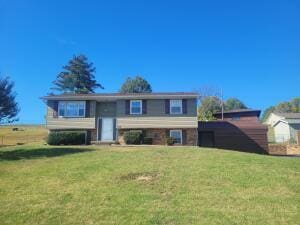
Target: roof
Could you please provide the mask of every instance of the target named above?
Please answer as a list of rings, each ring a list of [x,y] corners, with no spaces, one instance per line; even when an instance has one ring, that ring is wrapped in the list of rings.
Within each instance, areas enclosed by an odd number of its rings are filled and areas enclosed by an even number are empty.
[[[273,126],[273,127],[280,123],[280,122],[290,124],[300,124],[300,113],[280,113],[274,112],[270,114],[267,119],[264,123],[268,125]]]
[[[276,113],[272,113],[278,116],[282,117],[286,119],[300,119],[300,113],[280,113],[274,112]]]
[[[259,116],[261,112],[261,110],[251,109],[236,109],[234,110],[230,110],[224,111],[223,114],[249,114],[249,113],[252,114],[256,114],[259,118]],[[223,112],[218,112],[213,114],[214,116],[221,115],[222,113]]]
[[[136,98],[143,99],[161,99],[168,98],[172,99],[181,98],[197,98],[199,97],[198,93],[194,92],[156,92],[154,93],[100,93],[82,94],[66,93],[58,95],[50,95],[42,97],[41,98],[41,99],[48,100],[108,100],[127,99],[132,99]]]

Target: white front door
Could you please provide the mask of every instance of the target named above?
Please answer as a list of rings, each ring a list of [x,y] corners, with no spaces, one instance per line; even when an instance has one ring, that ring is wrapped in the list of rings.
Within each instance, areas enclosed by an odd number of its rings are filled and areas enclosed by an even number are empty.
[[[102,122],[101,137],[101,141],[112,141],[113,139],[113,118],[102,118]]]

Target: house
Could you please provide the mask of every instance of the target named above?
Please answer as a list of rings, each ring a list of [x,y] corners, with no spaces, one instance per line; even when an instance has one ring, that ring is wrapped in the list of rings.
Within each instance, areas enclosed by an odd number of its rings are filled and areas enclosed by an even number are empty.
[[[198,126],[197,115],[197,105],[198,93],[174,92],[171,93],[140,93],[126,94],[116,93],[94,94],[71,94],[51,95],[42,97],[47,106],[46,126],[50,131],[75,130],[81,130],[86,132],[86,142],[89,143],[112,143],[117,142],[124,145],[124,132],[130,130],[139,130],[143,132],[145,136],[153,138],[153,144],[165,144],[166,137],[174,137],[176,144],[183,145],[197,145]]]
[[[222,117],[222,113],[220,112],[213,115],[217,120],[215,121],[199,121],[199,127],[198,139],[199,146],[208,147],[213,147],[227,149],[231,149],[241,151],[251,152],[264,153],[268,151],[267,131],[267,126],[260,123],[259,118],[261,110],[245,109],[237,110],[225,111]]]
[[[287,142],[295,144],[300,144],[300,113],[271,113],[268,117],[265,122],[273,131],[273,135],[272,140],[273,138],[274,142],[279,143]]]

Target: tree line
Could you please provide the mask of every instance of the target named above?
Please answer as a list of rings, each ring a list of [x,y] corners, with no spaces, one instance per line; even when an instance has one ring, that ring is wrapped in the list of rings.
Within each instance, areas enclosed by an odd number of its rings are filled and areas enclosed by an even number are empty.
[[[68,61],[67,65],[63,66],[63,70],[57,75],[55,80],[52,82],[53,86],[51,89],[59,92],[60,93],[68,93],[83,94],[94,93],[97,88],[104,89],[103,85],[97,82],[95,76],[96,69],[93,64],[94,63],[89,62],[87,57],[82,54],[72,56],[74,57]],[[20,110],[20,108],[16,100],[16,94],[13,89],[15,83],[9,79],[9,77],[0,77],[0,125],[6,123],[11,123],[17,121],[17,115]],[[118,92],[122,93],[148,93],[152,92],[152,88],[150,84],[145,79],[140,76],[136,76],[133,78],[128,77],[125,81]],[[52,92],[49,94],[53,94]]]
[[[214,113],[221,112],[223,106],[224,111],[234,110],[241,109],[247,109],[248,107],[240,100],[236,98],[229,98],[225,101],[222,101],[219,97],[215,96],[206,96],[202,98],[200,97],[200,104],[198,108],[198,119],[204,121],[208,121],[215,120],[214,116],[213,115]]]
[[[51,89],[62,93],[68,93],[83,94],[94,93],[97,88],[104,89],[104,86],[96,81],[95,75],[96,69],[93,63],[89,62],[87,57],[83,54],[79,54],[70,59],[67,65],[63,66],[63,70],[57,75],[55,80],[52,82],[53,86]],[[214,90],[212,91],[207,89],[199,91],[200,97],[200,104],[198,108],[198,120],[214,120],[213,114],[221,111],[222,107],[226,111],[240,109],[247,109],[247,106],[242,101],[237,98],[230,98],[225,101],[222,101],[219,94]],[[17,120],[17,115],[20,110],[19,106],[16,101],[16,94],[13,90],[14,84],[8,77],[0,78],[0,124],[13,122]],[[152,88],[149,82],[139,75],[132,78],[128,77],[122,85],[119,91],[121,93],[152,93]],[[300,112],[300,98],[295,98],[291,100],[292,101],[279,103],[278,105],[267,108],[262,116],[262,120],[266,119],[271,112]]]
[[[58,74],[56,78],[53,82],[54,87],[51,89],[64,93],[72,93],[81,94],[94,93],[95,89],[99,88],[104,89],[102,85],[96,81],[95,77],[95,73],[96,69],[93,64],[88,62],[88,58],[84,55],[80,54],[80,55],[74,57],[69,61],[67,65],[63,66],[63,71]],[[128,77],[122,86],[119,92],[124,93],[140,93],[142,92],[147,93],[152,92],[151,86],[146,80],[139,76],[133,78]]]
[[[289,101],[282,102],[274,106],[271,106],[267,108],[264,112],[262,116],[262,121],[265,121],[271,113],[292,113],[300,113],[300,97],[295,97],[297,98],[294,98]]]

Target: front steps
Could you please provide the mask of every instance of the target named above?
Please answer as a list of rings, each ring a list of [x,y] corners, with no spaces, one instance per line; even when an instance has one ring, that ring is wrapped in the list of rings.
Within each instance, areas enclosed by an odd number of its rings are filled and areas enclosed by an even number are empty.
[[[91,141],[91,144],[96,145],[109,145],[116,144],[116,141]]]

